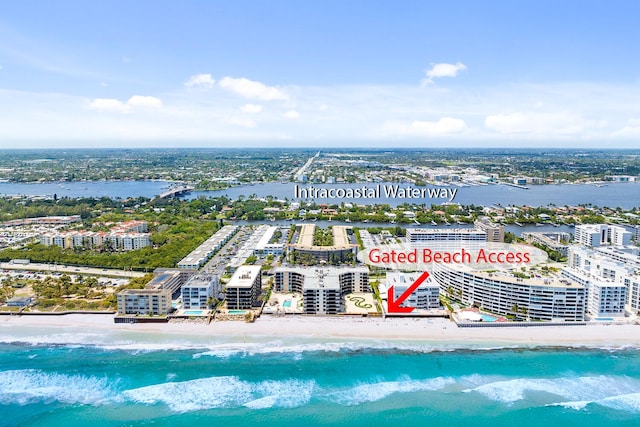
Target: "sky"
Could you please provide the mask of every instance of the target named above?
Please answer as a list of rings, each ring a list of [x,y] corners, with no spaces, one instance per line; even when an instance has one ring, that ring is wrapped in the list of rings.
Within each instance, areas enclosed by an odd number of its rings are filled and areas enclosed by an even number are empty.
[[[0,148],[117,147],[259,147],[595,147],[640,148],[640,34],[638,1],[510,0],[461,1],[237,0],[224,1],[108,0],[46,1],[22,0],[18,2],[0,2]]]

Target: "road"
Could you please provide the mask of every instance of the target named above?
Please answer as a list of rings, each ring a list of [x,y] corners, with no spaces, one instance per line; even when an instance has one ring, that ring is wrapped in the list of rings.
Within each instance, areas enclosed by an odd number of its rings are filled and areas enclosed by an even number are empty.
[[[125,278],[142,277],[147,273],[132,271],[126,271],[115,269],[105,269],[89,267],[63,265],[59,264],[44,264],[40,263],[18,264],[14,264],[9,262],[0,263],[0,269],[7,270],[13,270],[34,271],[43,272],[90,275],[105,277],[112,277]]]

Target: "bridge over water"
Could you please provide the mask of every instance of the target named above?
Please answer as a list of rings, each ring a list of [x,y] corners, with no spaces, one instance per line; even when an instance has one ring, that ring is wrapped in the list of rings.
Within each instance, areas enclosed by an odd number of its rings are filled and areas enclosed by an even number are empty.
[[[157,198],[165,198],[176,197],[183,194],[186,194],[194,190],[194,187],[185,185],[181,186],[173,187],[164,192],[157,196]]]

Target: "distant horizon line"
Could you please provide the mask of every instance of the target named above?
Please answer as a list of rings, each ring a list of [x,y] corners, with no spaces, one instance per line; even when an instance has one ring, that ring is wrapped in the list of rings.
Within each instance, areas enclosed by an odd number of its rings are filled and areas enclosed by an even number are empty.
[[[293,146],[273,146],[269,147],[263,146],[230,147],[216,146],[171,146],[127,147],[117,146],[109,147],[105,146],[95,147],[50,147],[0,148],[0,152],[50,151],[68,150],[77,151],[97,151],[116,150],[120,151],[177,150],[215,150],[230,151],[253,150],[276,150],[323,151],[345,151],[352,150],[370,152],[419,151],[457,151],[464,150],[487,151],[494,150],[515,151],[535,151],[539,150],[552,151],[586,151],[595,152],[618,151],[640,151],[640,147],[608,147],[604,148],[594,147],[561,147],[539,146],[520,147],[506,146],[491,146],[487,147],[467,146],[445,147],[446,146],[423,147],[401,146],[393,148],[387,147],[365,147],[357,146],[311,146],[307,147]]]

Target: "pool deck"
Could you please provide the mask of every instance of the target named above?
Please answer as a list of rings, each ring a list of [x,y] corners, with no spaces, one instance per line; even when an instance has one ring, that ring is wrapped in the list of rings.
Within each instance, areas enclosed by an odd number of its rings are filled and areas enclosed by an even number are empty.
[[[178,317],[176,318],[185,317],[207,317],[211,315],[212,311],[213,310],[195,309],[180,309],[171,315],[171,317]]]
[[[300,294],[288,293],[282,293],[272,292],[270,299],[264,306],[263,313],[268,314],[303,314],[302,301],[302,297]],[[290,301],[289,305],[285,306],[285,302]]]

